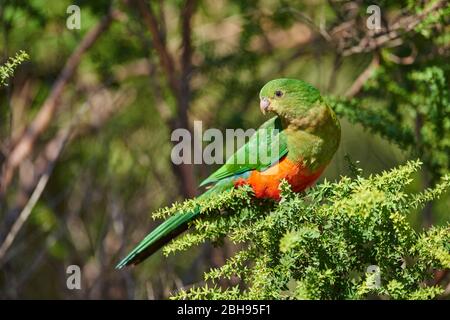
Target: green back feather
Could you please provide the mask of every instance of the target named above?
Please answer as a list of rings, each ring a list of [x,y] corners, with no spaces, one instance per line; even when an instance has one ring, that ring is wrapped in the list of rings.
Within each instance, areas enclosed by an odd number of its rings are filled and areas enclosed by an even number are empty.
[[[263,171],[280,160],[288,151],[286,140],[281,121],[278,117],[273,117],[265,122],[248,141],[247,143],[240,148],[227,160],[225,164],[203,181],[200,186],[216,182],[222,179],[234,176],[252,170],[256,170]]]

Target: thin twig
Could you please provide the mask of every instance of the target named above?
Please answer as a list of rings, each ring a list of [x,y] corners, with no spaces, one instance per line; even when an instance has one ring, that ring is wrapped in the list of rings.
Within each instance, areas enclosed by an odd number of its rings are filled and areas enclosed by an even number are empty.
[[[362,88],[366,82],[372,75],[374,70],[378,67],[380,62],[378,53],[375,53],[373,58],[371,62],[367,68],[363,71],[353,83],[351,87],[349,88],[345,94],[346,97],[353,97],[358,93],[359,93]]]
[[[375,35],[371,34],[368,34],[360,40],[358,44],[342,51],[342,56],[348,56],[357,53],[368,52],[372,51],[389,43],[400,38],[402,34],[410,32],[415,28],[427,17],[432,13],[444,7],[447,3],[447,1],[444,0],[438,1],[418,14],[401,18],[382,32]]]
[[[47,145],[44,152],[44,156],[46,160],[46,164],[43,169],[43,171],[27,203],[20,213],[0,247],[0,261],[2,261],[6,253],[24,224],[29,217],[34,207],[41,196],[46,186],[54,167],[72,132],[75,125],[86,111],[88,105],[86,102],[78,111],[75,117],[73,117],[69,125],[66,127],[60,130],[55,139],[51,140]]]
[[[41,195],[44,190],[50,176],[49,172],[41,176],[41,177],[34,191],[27,204],[20,214],[18,218],[13,225],[10,231],[6,237],[0,248],[0,262],[4,256],[16,237],[23,225],[30,215],[34,207]]]
[[[150,5],[149,5],[143,0],[135,0],[131,2],[136,3],[144,23],[150,32],[153,40],[153,44],[168,78],[171,89],[178,99],[179,95],[179,85],[177,79],[175,66],[173,57],[169,52],[164,42],[158,27],[158,22],[154,13]]]
[[[188,122],[188,112],[190,100],[190,79],[192,68],[191,20],[196,7],[196,0],[186,0],[182,13],[181,23],[182,41],[182,55],[180,60],[176,59],[177,65],[175,64],[175,60],[165,44],[161,35],[159,23],[150,5],[143,0],[125,0],[125,3],[130,6],[135,3],[143,19],[144,24],[150,32],[152,39],[152,44],[159,58],[159,61],[167,78],[169,86],[177,102],[177,118],[172,118],[167,121],[167,125],[173,130],[177,128],[183,128],[190,130]],[[172,163],[173,169],[176,175],[180,177],[180,191],[187,198],[193,197],[197,194],[194,172],[191,164],[184,164],[176,165]]]

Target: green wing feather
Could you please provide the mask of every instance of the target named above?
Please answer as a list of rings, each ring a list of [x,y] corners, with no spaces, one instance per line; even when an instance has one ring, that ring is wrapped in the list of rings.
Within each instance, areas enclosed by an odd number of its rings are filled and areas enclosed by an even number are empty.
[[[235,176],[250,170],[263,170],[269,167],[275,163],[288,152],[287,148],[286,139],[282,128],[280,118],[274,117],[265,122],[249,140],[249,141],[227,160],[226,163],[209,177],[201,183],[201,186],[210,183],[216,183],[213,187],[202,194],[199,198],[206,197],[213,193],[219,193],[232,189]],[[200,212],[200,208],[196,208],[190,212],[181,212],[176,214],[165,221],[156,228],[143,239],[115,268],[120,269],[125,266],[138,264],[163,246],[175,237],[186,230],[189,222],[193,220]]]
[[[200,186],[216,182],[222,179],[240,174],[247,171],[254,170],[263,171],[275,163],[284,156],[288,152],[285,134],[284,134],[280,119],[276,116],[263,123],[260,127],[247,143],[237,150],[223,165],[200,184]]]

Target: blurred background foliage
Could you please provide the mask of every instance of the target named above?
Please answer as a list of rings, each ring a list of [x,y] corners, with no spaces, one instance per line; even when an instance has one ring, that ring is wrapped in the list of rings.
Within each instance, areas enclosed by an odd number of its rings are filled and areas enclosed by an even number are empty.
[[[450,53],[449,5],[447,1],[320,1],[228,0],[82,1],[0,0],[0,51],[2,64],[23,49],[31,58],[22,63],[6,86],[0,89],[0,124],[2,175],[0,226],[0,243],[4,240],[40,182],[48,180],[39,199],[9,248],[0,258],[0,298],[166,298],[174,291],[197,284],[209,267],[219,267],[237,249],[227,241],[220,248],[207,245],[165,258],[159,253],[137,268],[120,271],[113,270],[119,259],[157,223],[150,219],[151,212],[174,201],[194,196],[200,191],[195,186],[216,167],[204,165],[174,166],[170,160],[172,130],[182,127],[193,131],[193,120],[201,120],[204,128],[256,128],[265,120],[258,107],[258,93],[263,84],[272,78],[291,77],[309,81],[325,95],[341,117],[342,143],[332,162],[321,179],[335,180],[351,173],[344,158],[347,154],[363,168],[364,175],[380,172],[419,157],[425,165],[408,188],[415,192],[434,185],[449,169],[450,139],[449,57]],[[448,193],[410,218],[414,227],[418,229],[449,223],[450,197]],[[82,271],[82,289],[70,291],[66,286],[66,266],[78,264]],[[70,30],[66,27],[67,7],[74,4],[81,8],[81,30]],[[367,29],[367,6],[377,3],[381,10],[381,29]],[[34,135],[30,147],[17,163],[10,159],[28,133]],[[41,113],[50,118],[38,131],[28,130]],[[448,273],[439,274],[445,286],[448,282]]]

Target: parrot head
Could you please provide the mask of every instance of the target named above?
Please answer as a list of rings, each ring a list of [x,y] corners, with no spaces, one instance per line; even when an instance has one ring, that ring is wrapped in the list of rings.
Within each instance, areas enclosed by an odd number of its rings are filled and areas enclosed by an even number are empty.
[[[300,80],[283,78],[270,81],[264,85],[260,92],[260,108],[263,114],[267,112],[273,112],[281,117],[292,118],[300,118],[307,113],[310,109],[314,107],[316,101],[320,99],[320,92],[311,85],[304,81]]]

